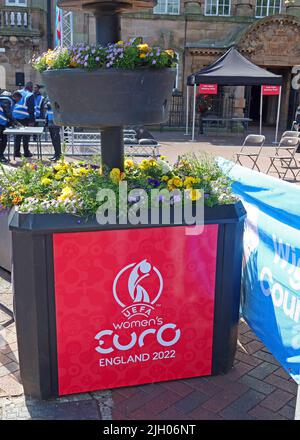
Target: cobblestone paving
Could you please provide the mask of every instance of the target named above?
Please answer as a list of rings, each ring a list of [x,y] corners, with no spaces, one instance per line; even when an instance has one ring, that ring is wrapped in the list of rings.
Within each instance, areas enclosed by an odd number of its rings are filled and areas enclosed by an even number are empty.
[[[240,323],[239,343],[234,367],[227,375],[214,377],[198,378],[133,387],[76,395],[42,402],[34,399],[24,397],[19,372],[15,325],[11,324],[7,328],[3,328],[9,317],[0,310],[0,404],[0,420],[56,419],[65,420],[194,420],[263,420],[267,419],[278,420],[293,419],[296,396],[296,385],[244,322]],[[12,309],[12,296],[10,292],[10,279],[7,273],[0,270],[0,302]]]

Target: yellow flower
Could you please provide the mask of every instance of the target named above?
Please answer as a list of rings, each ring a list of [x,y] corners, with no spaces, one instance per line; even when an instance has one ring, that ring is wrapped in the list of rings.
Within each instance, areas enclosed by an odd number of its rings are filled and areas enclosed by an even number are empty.
[[[148,160],[144,159],[139,166],[140,169],[142,170],[146,170],[150,167],[149,166]]]
[[[156,160],[154,159],[150,159],[148,162],[150,167],[157,167],[158,165]]]
[[[71,198],[74,194],[72,188],[68,186],[67,186],[63,188],[60,197],[57,199],[60,201],[65,201],[67,199]]]
[[[160,157],[161,160],[165,160],[166,158],[166,156],[162,155]]]
[[[111,180],[115,183],[119,183],[124,177],[124,173],[121,173],[121,172],[119,168],[113,168],[110,172],[110,176]]]
[[[69,66],[72,67],[77,67],[78,65],[78,64],[74,58],[71,60],[71,61]]]
[[[80,176],[89,174],[89,170],[83,167],[79,167],[81,168],[74,168],[73,173],[74,176],[76,177],[80,177]]]
[[[119,46],[124,45],[124,41],[122,40],[121,40],[117,42],[117,45],[121,45]]]
[[[162,175],[161,181],[166,182],[169,180],[169,177],[165,175],[163,177]]]
[[[171,191],[177,187],[174,185],[173,179],[169,179],[167,183],[168,189],[170,191]]]
[[[70,182],[74,179],[71,177],[66,177],[65,180],[66,182]]]
[[[182,179],[181,181],[180,177],[176,176],[173,179],[173,185],[178,188],[182,187],[183,186]]]
[[[63,170],[67,168],[67,166],[64,162],[61,162],[57,163],[54,167],[53,166],[54,170],[58,171]]]
[[[55,179],[58,180],[62,180],[64,177],[64,172],[65,171],[61,170],[55,174]]]
[[[147,52],[149,49],[149,48],[148,44],[140,44],[137,46],[139,50],[143,52]]]
[[[51,179],[50,179],[46,177],[45,177],[41,179],[41,184],[45,186],[50,185],[52,183]]]
[[[200,199],[201,197],[201,192],[197,189],[192,189],[187,191],[189,197],[192,201],[196,201]]]
[[[192,186],[195,182],[193,177],[186,177],[184,181],[184,186],[187,188],[191,188]]]
[[[102,167],[100,166],[98,170],[98,174],[101,176],[103,173]]]
[[[47,65],[51,67],[52,66],[53,66],[55,59],[55,55],[54,51],[50,51],[52,50],[48,51],[46,55],[45,56],[45,61]]]
[[[21,203],[23,199],[23,197],[16,195],[13,199],[12,201],[13,205],[17,205]]]
[[[133,160],[129,159],[128,159],[126,160],[125,160],[124,164],[125,168],[132,168],[134,167],[134,163]]]
[[[166,49],[168,50],[165,50],[165,54],[166,53],[173,58],[175,54],[174,51],[175,50],[170,49]]]
[[[146,54],[142,53],[139,55],[139,58],[143,59],[146,58]]]

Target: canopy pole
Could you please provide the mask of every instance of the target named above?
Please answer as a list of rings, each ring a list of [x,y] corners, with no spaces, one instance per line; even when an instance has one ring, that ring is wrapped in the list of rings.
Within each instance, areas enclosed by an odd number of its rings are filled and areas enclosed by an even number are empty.
[[[197,86],[195,82],[194,86],[194,90],[193,105],[193,117],[192,134],[192,141],[194,141],[195,137],[195,124],[196,108],[196,94]]]
[[[281,105],[281,100],[282,90],[282,86],[280,86],[279,96],[278,101],[277,118],[276,125],[275,142],[276,145],[277,143],[278,138],[279,124],[280,115]]]
[[[261,90],[260,103],[260,128],[259,133],[261,136],[262,132],[262,121],[263,105],[263,86],[261,86]]]
[[[187,84],[186,97],[187,95],[186,108],[186,130],[185,135],[188,135],[189,133],[189,87]]]
[[[300,420],[300,385],[298,385],[297,390],[297,395],[295,411],[295,420]]]

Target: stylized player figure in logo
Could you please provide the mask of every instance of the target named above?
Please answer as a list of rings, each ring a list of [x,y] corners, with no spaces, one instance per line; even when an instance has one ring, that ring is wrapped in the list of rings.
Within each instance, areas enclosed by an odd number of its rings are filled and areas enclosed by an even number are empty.
[[[148,317],[153,309],[154,304],[157,302],[163,291],[163,280],[160,271],[153,265],[148,262],[147,259],[144,259],[138,263],[132,263],[120,270],[115,279],[113,285],[113,291],[114,297],[118,304],[123,308],[122,313],[126,318],[131,319],[133,316],[140,315]],[[128,293],[127,299],[122,293],[125,287],[124,284],[125,279]],[[148,290],[143,286],[143,281],[151,277],[151,284],[147,281],[146,286]],[[122,285],[122,279],[123,281],[123,289],[119,286]],[[149,286],[150,286],[151,291],[149,291]]]
[[[134,267],[129,277],[128,284],[128,290],[131,296],[135,303],[150,303],[150,298],[148,292],[140,284],[142,280],[148,277],[152,269],[151,264],[146,261],[148,260],[143,260]]]

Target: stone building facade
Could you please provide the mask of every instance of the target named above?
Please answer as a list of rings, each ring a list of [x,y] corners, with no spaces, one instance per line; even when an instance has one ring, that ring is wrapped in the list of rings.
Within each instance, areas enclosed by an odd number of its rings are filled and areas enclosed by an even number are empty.
[[[282,128],[289,126],[294,115],[295,107],[300,103],[298,93],[291,88],[292,72],[293,67],[300,64],[300,0],[241,0],[158,0],[158,6],[153,10],[148,10],[133,14],[124,14],[122,18],[122,38],[135,37],[142,37],[148,42],[174,48],[179,56],[179,66],[176,87],[185,95],[186,79],[188,75],[211,63],[224,53],[230,46],[235,45],[241,53],[254,63],[275,73],[283,75],[283,83],[282,106],[280,120]],[[232,97],[232,113],[236,116],[249,115],[253,120],[258,120],[259,104],[259,87],[246,88],[242,87],[228,88],[224,87],[223,94]],[[277,97],[265,97],[264,102],[264,123],[274,125],[276,120]],[[95,34],[93,18],[89,16],[89,24],[88,28],[89,42],[95,42]]]
[[[12,90],[19,86],[22,82],[30,80],[37,81],[39,76],[33,71],[30,65],[30,61],[34,55],[44,51],[47,47],[47,24],[46,1],[26,0],[0,0],[0,88]]]

